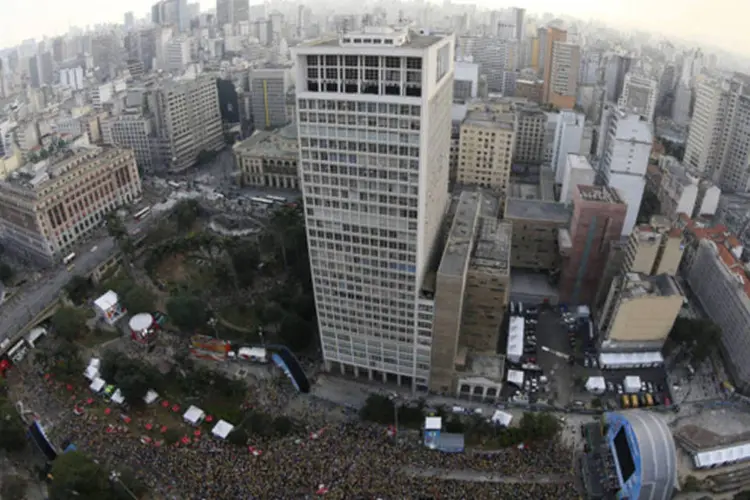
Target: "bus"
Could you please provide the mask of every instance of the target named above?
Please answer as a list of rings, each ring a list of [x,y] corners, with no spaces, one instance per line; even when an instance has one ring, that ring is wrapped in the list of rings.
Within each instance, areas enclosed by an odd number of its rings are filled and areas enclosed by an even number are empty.
[[[168,181],[167,183],[169,187],[171,187],[175,189],[179,189],[180,188],[180,184],[174,181]]]
[[[134,214],[134,219],[138,221],[142,220],[143,219],[149,215],[151,211],[151,208],[152,207],[148,206],[140,210]]]
[[[19,363],[26,355],[28,351],[28,347],[25,339],[21,339],[9,350],[7,355],[11,362],[15,364]]]
[[[77,255],[73,252],[63,258],[63,264],[66,265],[70,264],[75,258],[76,256]]]
[[[266,206],[273,205],[273,201],[269,199],[258,197],[254,197],[250,198],[251,202],[264,205]]]
[[[275,202],[282,203],[280,204],[286,203],[287,199],[283,197],[272,195],[267,195],[266,198]]]

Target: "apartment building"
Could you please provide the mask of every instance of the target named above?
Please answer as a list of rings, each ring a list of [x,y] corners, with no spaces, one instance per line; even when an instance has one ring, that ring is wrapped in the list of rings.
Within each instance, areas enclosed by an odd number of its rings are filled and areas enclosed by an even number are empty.
[[[235,161],[241,173],[241,181],[243,185],[293,189],[299,189],[299,179],[298,166],[299,152],[296,125],[292,124],[277,130],[269,131],[259,130],[247,139],[234,145],[233,150]],[[311,139],[311,144],[320,148],[319,139]]]
[[[500,198],[491,193],[464,191],[459,196],[452,211],[453,215],[444,250],[435,278],[434,311],[430,389],[441,392],[455,392],[461,396],[476,396],[493,400],[500,396],[505,358],[496,354],[499,333],[510,290],[510,253],[511,225],[499,219]]]
[[[590,304],[594,298],[604,271],[611,246],[613,241],[619,240],[627,211],[627,205],[621,193],[616,189],[605,186],[590,186],[578,185],[573,198],[573,212],[568,232],[561,231],[561,242],[560,249],[563,259],[560,286],[560,295],[563,302],[571,304]]]
[[[627,205],[627,217],[622,228],[623,236],[628,236],[636,222],[646,184],[645,177],[653,142],[652,125],[638,115],[627,112],[617,107],[608,107],[605,111],[600,129],[598,150],[600,159],[599,172],[605,184],[620,191]]]
[[[649,224],[636,225],[630,235],[626,246],[622,270],[626,273],[633,272],[651,276],[661,274],[676,275],[680,265],[684,250],[683,231],[679,228],[674,226],[671,220],[663,216],[653,216]]]
[[[292,48],[295,61],[301,184],[305,205],[309,251],[322,350],[326,369],[399,383],[415,390],[428,388],[430,375],[432,306],[421,296],[421,289],[449,201],[448,187],[455,36],[420,34],[407,29],[378,27],[344,33],[337,38],[320,39]]]
[[[201,151],[217,151],[225,147],[216,82],[213,76],[203,75],[193,79],[178,79],[161,82],[146,89],[149,114],[153,115],[156,135],[155,150],[158,163],[173,172],[180,172],[194,165]]]
[[[292,81],[289,68],[282,67],[278,68],[264,68],[251,70],[249,78],[251,91],[251,104],[254,127],[258,129],[272,129],[282,127],[290,122],[287,113],[287,95],[292,85]],[[334,68],[327,68],[330,74],[335,74]],[[319,77],[325,79],[326,74]]]
[[[539,33],[540,39],[540,45],[539,49],[540,55],[540,63],[542,70],[543,80],[542,103],[551,103],[553,72],[553,52],[556,43],[565,43],[567,40],[567,31],[553,27],[541,28]]]
[[[622,94],[618,101],[618,106],[622,109],[635,114],[641,117],[650,123],[653,122],[657,102],[658,92],[658,82],[654,80],[633,72],[628,72],[625,76]]]
[[[0,181],[0,220],[3,230],[4,245],[9,250],[23,254],[27,258],[46,265],[69,254],[80,239],[89,235],[100,225],[107,213],[116,208],[130,203],[141,197],[141,183],[133,152],[129,150],[108,148],[89,147],[65,150],[37,164],[27,164],[9,175],[4,181]]]
[[[660,156],[659,161],[660,177],[656,193],[660,206],[660,212],[674,221],[679,213],[684,213],[691,217],[697,217],[703,215],[714,215],[718,209],[719,199],[722,191],[710,181],[701,179],[696,175],[691,174],[676,158],[669,156]]]
[[[738,258],[737,252],[722,243],[714,241],[710,238],[699,239],[694,258],[687,269],[687,282],[705,312],[721,328],[721,345],[726,366],[736,387],[742,391],[750,391],[750,365],[747,361],[750,357],[750,338],[747,334],[747,327],[750,322],[750,283],[742,263]]]
[[[138,167],[144,172],[152,172],[154,167],[155,158],[154,145],[154,140],[156,136],[153,120],[138,113],[133,114],[130,113],[111,117],[107,121],[112,144],[129,148],[133,151]]]
[[[585,126],[585,115],[567,110],[562,110],[556,118],[554,137],[552,144],[551,166],[556,173],[556,181],[562,184],[564,176],[569,154],[585,154],[581,152]]]
[[[663,274],[651,276],[634,272],[630,272],[615,278],[607,298],[598,318],[598,329],[601,340],[601,351],[644,351],[659,352],[668,336],[683,305],[684,298],[674,276]]]
[[[511,222],[513,227],[511,253],[511,267],[516,268],[527,269],[537,271],[559,271],[561,263],[558,238],[560,230],[566,228],[570,222],[571,210],[563,204],[553,200],[507,197],[504,213],[505,220]]]
[[[534,103],[542,104],[543,80],[539,80],[517,79],[516,81],[514,97],[525,98]]]
[[[449,152],[449,186],[454,186],[457,181],[458,175],[458,170],[460,154],[460,135],[462,120],[453,120],[451,128],[451,140]]]
[[[573,109],[576,103],[577,87],[580,64],[580,48],[577,44],[555,41],[552,46],[549,80],[545,76],[545,82],[548,91],[545,102],[560,109]]]
[[[547,121],[547,116],[537,105],[520,101],[515,101],[514,106],[517,117],[517,121],[515,139],[515,144],[513,150],[513,163],[525,163],[540,164],[544,162],[545,140],[545,136]]]
[[[457,171],[457,182],[466,185],[472,185],[491,188],[503,194],[507,191],[511,168],[511,164],[514,148],[515,134],[513,114],[500,112],[488,106],[483,109],[476,109],[470,110],[461,125],[459,139],[459,149]]]

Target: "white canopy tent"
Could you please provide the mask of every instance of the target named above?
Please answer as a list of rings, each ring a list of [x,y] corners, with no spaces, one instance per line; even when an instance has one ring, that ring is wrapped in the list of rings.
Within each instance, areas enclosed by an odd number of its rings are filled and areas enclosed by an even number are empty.
[[[89,387],[92,391],[98,394],[99,393],[104,389],[106,385],[107,385],[105,380],[99,377],[96,377],[92,382]]]
[[[745,443],[707,451],[698,452],[693,455],[694,464],[696,468],[706,468],[730,463],[734,463],[747,460],[750,456],[750,443]]]
[[[121,389],[116,389],[116,390],[111,397],[111,401],[116,404],[118,405],[122,405],[125,401],[125,399],[120,390]]]
[[[188,423],[195,426],[201,423],[205,417],[205,412],[201,409],[194,405],[191,405],[188,409],[183,416],[184,420]]]
[[[84,372],[84,378],[85,376],[88,380],[93,382],[95,379],[99,377],[99,372],[97,368],[90,365],[89,365]]]
[[[595,394],[599,394],[603,393],[606,389],[606,383],[604,377],[598,376],[589,377],[587,381],[585,386],[587,391]]]
[[[640,377],[636,376],[626,376],[624,379],[624,391],[627,393],[638,393],[641,389],[641,381]]]
[[[101,360],[98,358],[91,358],[89,362],[89,366],[91,366],[97,369],[99,369],[101,365]]]
[[[660,352],[655,351],[653,352],[641,352],[619,353],[601,353],[599,357],[600,366],[604,369],[615,369],[638,368],[642,368],[660,366],[664,364],[664,359]]]
[[[494,424],[503,426],[508,427],[514,417],[509,413],[498,410],[496,410],[492,416],[491,420]]]
[[[516,386],[520,388],[523,387],[524,379],[524,372],[520,370],[509,369],[507,375],[507,382]]]
[[[507,358],[514,363],[520,363],[523,355],[524,339],[524,318],[519,316],[512,316],[509,321],[509,325],[507,347]]]
[[[158,400],[159,399],[159,395],[156,391],[152,390],[148,390],[146,394],[143,398],[144,402],[148,405],[152,404]]]
[[[425,417],[425,430],[441,430],[442,426],[442,417]]]
[[[39,339],[47,334],[47,330],[42,327],[36,327],[31,330],[26,336],[26,340],[33,349],[37,345],[35,344]]]
[[[249,348],[247,347],[243,347],[238,350],[238,357],[242,359],[254,362],[258,362],[263,363],[267,362],[267,353],[266,349],[262,348],[253,347]]]
[[[224,420],[219,420],[212,430],[212,434],[216,437],[222,439],[226,439],[229,434],[231,433],[234,428],[234,426]]]

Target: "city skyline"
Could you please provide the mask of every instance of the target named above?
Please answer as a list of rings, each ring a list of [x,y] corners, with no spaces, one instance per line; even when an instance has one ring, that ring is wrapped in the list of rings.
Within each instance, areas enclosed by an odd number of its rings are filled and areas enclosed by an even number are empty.
[[[750,5],[734,4],[732,0],[720,0],[718,7],[716,3],[691,5],[671,0],[654,4],[645,0],[634,0],[626,2],[597,2],[593,0],[568,0],[561,11],[561,3],[550,0],[528,0],[515,4],[499,5],[486,1],[475,3],[486,10],[515,6],[527,9],[528,13],[540,15],[547,13],[554,15],[575,17],[584,21],[599,21],[619,29],[642,31],[710,45],[746,58],[750,55],[743,29],[744,19],[750,16]],[[114,4],[103,9],[101,3],[85,0],[62,4],[49,2],[45,0],[32,0],[22,3],[2,0],[1,4],[8,19],[14,19],[13,25],[5,26],[0,35],[0,49],[16,46],[26,39],[56,36],[63,34],[73,27],[82,28],[99,24],[115,23],[122,24],[125,12],[135,12],[136,18],[146,16],[154,2],[150,0],[137,0],[126,5]],[[215,9],[215,1],[201,0],[201,11]],[[333,6],[319,4],[318,8],[327,9]],[[473,2],[456,2],[455,5],[470,4]]]

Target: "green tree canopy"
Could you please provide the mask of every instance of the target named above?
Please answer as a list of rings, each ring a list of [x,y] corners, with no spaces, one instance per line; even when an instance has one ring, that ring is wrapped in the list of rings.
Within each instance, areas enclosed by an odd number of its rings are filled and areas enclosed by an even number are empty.
[[[311,323],[306,322],[293,312],[287,312],[284,317],[280,325],[279,334],[286,346],[293,351],[297,352],[302,351],[309,347],[313,341],[314,333],[314,328]]]
[[[93,289],[90,279],[79,275],[74,275],[65,286],[65,291],[69,299],[76,305],[82,305],[86,300]]]
[[[52,362],[52,369],[55,374],[71,376],[76,375],[80,376],[84,369],[84,364],[80,356],[80,348],[73,342],[64,339],[57,343],[54,350],[51,354],[51,359],[47,360]]]
[[[128,289],[125,293],[119,296],[120,301],[130,314],[136,314],[144,312],[150,312],[155,310],[156,298],[155,294],[150,290],[142,286],[134,285]]]
[[[183,330],[191,332],[206,324],[209,318],[209,314],[205,303],[200,298],[189,295],[178,295],[169,299],[166,305],[167,313],[170,317],[172,323]]]
[[[22,499],[26,498],[26,494],[28,487],[28,480],[16,474],[8,474],[3,476],[2,481],[2,486],[0,486],[0,498],[7,499]]]
[[[0,262],[0,280],[4,283],[9,283],[12,279],[14,277],[15,273],[11,266],[4,262]]]
[[[198,201],[193,199],[180,201],[174,209],[173,214],[179,231],[187,231],[191,229],[200,215],[201,211]]]
[[[148,389],[160,389],[160,377],[152,366],[139,360],[121,356],[113,351],[107,351],[102,359],[101,368],[102,377],[117,386],[128,403],[132,405],[140,405]]]
[[[701,362],[707,358],[715,347],[719,345],[721,334],[721,330],[713,321],[706,319],[695,319],[678,317],[674,324],[670,333],[670,337],[673,341],[681,344],[689,350],[692,359],[697,362]]]
[[[106,498],[111,498],[112,492],[107,472],[100,466],[83,453],[78,451],[74,451],[59,455],[53,464],[51,472],[52,478],[50,489],[50,499],[55,500],[100,500]]]
[[[25,430],[23,422],[11,402],[3,398],[0,402],[0,449],[9,452],[21,451],[26,445]]]
[[[75,308],[63,306],[59,308],[51,318],[51,323],[57,335],[62,338],[71,341],[76,339],[83,334],[86,328],[86,317],[84,312]]]

